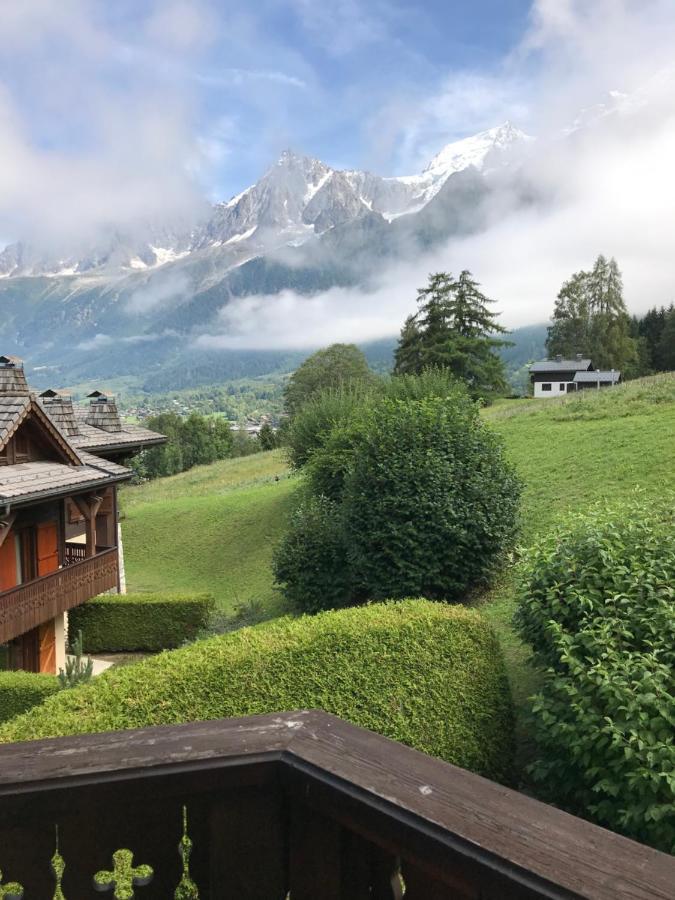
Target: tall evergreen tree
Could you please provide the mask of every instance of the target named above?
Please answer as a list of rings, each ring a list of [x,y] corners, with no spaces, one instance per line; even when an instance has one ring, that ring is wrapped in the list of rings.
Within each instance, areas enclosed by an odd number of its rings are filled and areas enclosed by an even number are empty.
[[[495,351],[509,342],[494,336],[508,332],[496,320],[498,315],[489,309],[489,304],[493,302],[480,291],[479,284],[467,269],[456,280],[451,274],[442,272],[430,275],[428,285],[418,291],[418,313],[406,318],[395,354],[395,374],[418,374],[428,367],[446,368],[466,384],[473,396],[487,398],[507,390],[502,360]]]

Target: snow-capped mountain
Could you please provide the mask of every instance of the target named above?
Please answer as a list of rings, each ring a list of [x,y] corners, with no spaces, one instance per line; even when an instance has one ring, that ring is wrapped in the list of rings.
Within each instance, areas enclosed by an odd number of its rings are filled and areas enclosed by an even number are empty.
[[[237,297],[264,297],[286,291],[309,296],[335,287],[362,286],[366,291],[374,274],[390,263],[415,258],[439,244],[482,229],[502,175],[509,177],[517,199],[519,171],[530,138],[508,123],[443,148],[418,175],[386,177],[363,171],[335,169],[318,160],[286,151],[256,183],[228,201],[207,208],[201,220],[179,226],[169,223],[140,224],[128,232],[110,229],[85,248],[62,247],[50,254],[27,243],[13,244],[0,253],[0,348],[28,359],[36,367],[31,379],[61,385],[133,374],[150,390],[269,373],[269,361],[258,355],[238,357],[234,351],[206,350],[202,337],[221,333],[229,305]]]
[[[432,200],[451,176],[471,168],[484,173],[509,163],[532,138],[508,123],[445,146],[418,175],[385,177],[357,170],[336,170],[318,160],[286,151],[259,181],[228,201],[216,204],[207,219],[183,230],[163,226],[136,230],[134,234],[122,234],[118,230],[98,238],[96,244],[86,250],[47,255],[27,244],[12,244],[0,254],[0,277],[121,275],[132,270],[155,269],[193,254],[218,249],[219,258],[230,256],[232,266],[283,245],[295,246],[367,215],[376,214],[388,223],[399,217],[418,212]]]

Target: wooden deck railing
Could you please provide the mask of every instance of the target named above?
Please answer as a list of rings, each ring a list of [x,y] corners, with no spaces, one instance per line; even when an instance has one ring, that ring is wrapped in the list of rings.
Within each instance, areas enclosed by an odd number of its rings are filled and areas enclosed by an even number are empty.
[[[70,900],[92,897],[92,876],[105,869],[104,882],[123,877],[119,850],[131,851],[137,879],[136,897],[259,900],[393,900],[524,900],[528,898],[608,900],[673,900],[675,860],[477,776],[319,712],[300,712],[0,746],[0,866],[6,880],[22,884],[25,900],[43,900],[54,895],[54,878],[49,866],[58,825],[60,863],[65,863],[62,892]],[[185,858],[198,893],[189,889],[180,859]],[[184,891],[173,895],[182,873]],[[183,828],[183,808],[187,810],[187,838]]]
[[[118,583],[118,548],[110,548],[91,557],[64,567],[50,574],[22,584],[0,593],[0,643],[6,642],[107,590],[116,587]]]

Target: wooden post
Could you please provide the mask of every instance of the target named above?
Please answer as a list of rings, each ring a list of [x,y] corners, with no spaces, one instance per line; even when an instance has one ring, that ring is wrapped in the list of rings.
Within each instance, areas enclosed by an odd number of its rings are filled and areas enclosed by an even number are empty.
[[[97,541],[96,532],[96,517],[103,501],[103,497],[98,495],[89,495],[85,496],[73,496],[73,501],[85,519],[86,531],[86,557],[90,557],[96,554]]]

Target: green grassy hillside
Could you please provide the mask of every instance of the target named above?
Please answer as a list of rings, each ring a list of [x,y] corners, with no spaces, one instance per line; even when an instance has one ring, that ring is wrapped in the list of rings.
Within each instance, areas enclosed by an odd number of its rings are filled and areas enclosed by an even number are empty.
[[[283,532],[297,482],[290,478],[281,452],[273,451],[196,468],[176,476],[125,489],[122,494],[123,528],[128,583],[131,590],[211,591],[222,611],[231,612],[237,604],[258,600],[272,616],[281,612],[280,599],[273,588],[270,567],[272,549]]]
[[[200,467],[183,474],[123,490],[125,550],[130,587],[135,590],[211,590],[222,610],[229,611],[238,603],[256,600],[264,604],[270,616],[280,612],[280,601],[273,587],[270,566],[272,548],[283,532],[297,483],[289,474],[280,450]],[[589,391],[561,400],[509,400],[484,410],[485,420],[503,436],[509,456],[525,481],[522,516],[522,543],[526,545],[540,532],[553,527],[570,510],[583,508],[599,499],[623,498],[638,488],[655,496],[675,487],[675,375],[663,375],[630,383],[610,391]],[[502,582],[481,601],[484,611],[499,631],[507,657],[517,700],[523,701],[534,685],[526,660],[527,653],[509,626],[514,607],[513,585],[507,572]]]
[[[621,500],[639,489],[648,495],[661,496],[668,490],[675,490],[675,373],[635,381],[610,390],[587,391],[559,400],[516,400],[499,403],[483,411],[486,420],[504,439],[508,455],[524,480],[521,543],[525,547],[539,534],[554,527],[569,512],[582,509],[599,500]],[[516,701],[521,705],[537,685],[527,664],[528,652],[511,629],[511,620],[515,607],[513,582],[508,571],[502,581],[482,601],[483,611],[499,632],[509,668]]]

